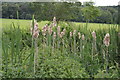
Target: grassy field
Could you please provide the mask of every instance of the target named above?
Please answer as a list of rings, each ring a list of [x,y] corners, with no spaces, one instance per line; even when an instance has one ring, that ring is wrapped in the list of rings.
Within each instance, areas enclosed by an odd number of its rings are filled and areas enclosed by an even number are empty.
[[[2,27],[7,27],[11,25],[13,23],[15,23],[15,25],[19,24],[21,29],[23,29],[30,28],[31,20],[24,20],[10,19],[2,19]],[[39,21],[39,26],[42,27],[47,23],[50,21],[41,21],[40,23]]]
[[[13,21],[16,25],[19,24],[20,26],[20,28],[25,29],[25,28],[29,28],[31,23],[31,20],[24,20],[10,19],[2,19],[2,25],[3,27],[7,27],[13,23]],[[89,23],[88,25],[88,29],[94,30],[101,29],[108,29],[110,27],[115,27],[117,31],[118,27],[118,25],[109,24],[95,23]],[[86,26],[86,23],[74,22],[70,22],[74,25],[72,26],[77,29],[79,25],[80,26],[83,27],[81,26]],[[42,29],[43,26],[47,23],[49,23],[49,21],[41,21],[39,22],[38,22],[40,30],[41,29]],[[0,20],[1,20],[1,19],[0,18]],[[76,28],[76,26],[77,26],[77,27]]]
[[[2,20],[2,29],[3,27],[2,36],[2,68],[4,68],[0,72],[1,73],[3,78],[120,78],[120,67],[118,48],[117,41],[118,27],[117,25],[109,24],[105,24],[89,23],[87,27],[85,23],[71,22],[59,22],[56,27],[55,25],[54,27],[53,22],[45,21],[38,22],[38,26],[34,21],[32,24],[32,28],[34,27],[34,29],[32,29],[32,33],[30,31],[30,27],[31,21],[29,20],[4,19],[3,19]],[[48,26],[45,26],[46,23],[49,23]],[[19,24],[21,28],[19,28],[17,24]],[[13,22],[15,25],[11,24]]]

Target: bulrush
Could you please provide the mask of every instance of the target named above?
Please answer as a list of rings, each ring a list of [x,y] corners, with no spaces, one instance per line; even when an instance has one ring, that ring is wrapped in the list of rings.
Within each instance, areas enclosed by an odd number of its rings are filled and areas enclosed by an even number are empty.
[[[37,38],[39,36],[39,32],[38,25],[37,21],[34,19],[34,30],[31,26],[31,32],[34,38]]]
[[[66,29],[63,29],[63,35],[65,35]]]
[[[60,38],[62,38],[63,37],[65,33],[63,32],[60,33]]]
[[[78,33],[78,37],[80,40],[81,36],[80,32],[78,32]]]
[[[103,43],[106,44],[104,45],[108,47],[110,43],[110,37],[109,33],[107,33],[104,38]]]
[[[92,49],[92,59],[94,62],[94,56],[97,50],[96,45],[96,34],[94,30],[92,33],[91,33],[93,38]]]
[[[54,16],[53,21],[53,26],[57,26],[56,16],[55,18]]]
[[[72,32],[70,32],[70,37],[72,37]]]
[[[60,36],[60,26],[58,26],[57,29],[57,35]]]
[[[74,30],[73,33],[74,36],[76,34],[76,30]]]
[[[57,38],[56,37],[56,32],[54,32],[53,35],[53,39]]]
[[[62,29],[64,30],[60,33],[60,38],[61,38],[65,35],[66,29]]]
[[[33,36],[34,38],[38,38],[39,34],[39,31],[35,31],[33,34]]]
[[[48,24],[47,24],[43,27],[42,32],[42,34],[45,36],[48,29]]]
[[[82,40],[85,40],[85,37],[83,33],[82,38]]]
[[[96,34],[94,30],[92,33],[92,36],[95,40],[96,38]]]

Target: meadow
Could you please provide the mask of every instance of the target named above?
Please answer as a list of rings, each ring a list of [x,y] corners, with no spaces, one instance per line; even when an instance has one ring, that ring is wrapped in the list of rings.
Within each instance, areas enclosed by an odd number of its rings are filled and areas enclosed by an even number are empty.
[[[86,23],[72,22],[64,22],[60,21],[59,24],[56,22],[56,18],[53,19],[53,21],[41,21],[37,23],[34,19],[32,20],[28,20],[6,19],[2,19],[2,69],[1,74],[2,72],[2,78],[120,78],[120,72],[118,48],[117,42],[118,26],[117,24],[109,24],[89,23],[86,27]]]

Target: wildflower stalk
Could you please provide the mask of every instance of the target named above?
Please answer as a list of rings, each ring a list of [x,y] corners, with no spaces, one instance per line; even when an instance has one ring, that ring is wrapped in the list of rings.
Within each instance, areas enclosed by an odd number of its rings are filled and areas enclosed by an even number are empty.
[[[53,43],[52,52],[54,53],[55,44],[56,32],[54,32],[53,35]]]
[[[72,32],[70,32],[70,50],[72,53]]]
[[[74,53],[76,53],[76,37],[74,35]]]
[[[64,48],[65,50],[64,45],[64,39],[62,38],[63,50],[63,54],[64,52]]]
[[[96,52],[96,33],[94,31],[91,33],[93,38],[92,47],[92,62],[94,62],[94,56]],[[91,73],[92,78],[94,75],[93,71],[94,73],[94,68],[92,68]]]
[[[58,50],[60,46],[60,26],[58,26],[57,29],[57,40]]]
[[[34,16],[33,14],[32,21],[31,29],[32,39],[32,43],[31,50],[31,54],[29,64],[29,70],[31,73],[33,64],[30,63],[32,62],[34,57],[33,58],[34,53],[33,50],[34,52],[34,40],[33,35],[34,23]],[[34,69],[33,68],[33,70],[34,70]]]
[[[96,52],[96,34],[93,30],[92,35],[93,39],[92,48],[92,61],[94,61],[94,56]]]
[[[36,67],[38,67],[38,51],[37,42],[37,38],[35,38],[35,47],[34,60],[34,75],[36,72]]]
[[[55,44],[55,39],[53,37],[53,44],[52,49],[52,53],[54,53],[54,49],[55,45],[54,42]]]
[[[34,58],[34,70],[33,68],[34,71],[34,75],[36,72],[36,67],[38,64],[38,57],[37,59],[38,55],[38,50],[37,43],[37,39],[39,35],[39,33],[38,24],[34,18],[34,14],[33,16],[32,25],[31,31],[32,35],[32,51],[35,51],[31,53],[33,53],[33,59],[31,58],[31,63],[32,61]]]
[[[96,39],[93,39],[92,48],[92,61],[94,61],[94,56],[96,52]]]
[[[49,34],[46,34],[47,37],[46,42],[47,46],[49,46]]]
[[[44,35],[43,38],[43,55],[45,53],[45,49],[47,40],[46,39]]]
[[[74,43],[74,52],[76,55],[76,31],[75,29],[73,33]]]
[[[81,38],[80,40],[81,36],[80,32],[78,32],[78,36],[79,42],[79,49],[80,47],[79,52],[81,49]],[[79,55],[80,59],[81,57],[81,52]]]
[[[60,48],[60,38],[58,36],[57,40],[59,41],[57,41],[58,49]]]
[[[80,49],[80,58],[82,58],[81,54],[82,50],[82,41],[83,40],[79,39],[79,43]]]
[[[110,42],[110,36],[108,32],[105,36],[105,37],[103,41],[104,45],[105,43],[106,49],[106,53],[105,57],[106,65],[106,71],[108,74],[108,49]]]
[[[81,51],[83,59],[84,61],[84,56],[83,52],[84,48],[84,43],[85,37],[83,33],[81,43]]]
[[[106,71],[108,74],[108,47],[106,47]]]

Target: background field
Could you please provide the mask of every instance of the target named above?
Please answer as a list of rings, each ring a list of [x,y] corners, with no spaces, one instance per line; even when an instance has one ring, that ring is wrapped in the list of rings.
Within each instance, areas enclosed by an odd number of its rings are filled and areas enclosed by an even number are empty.
[[[2,27],[5,28],[3,27],[8,27],[13,23],[17,24],[15,25],[19,24],[21,29],[23,29],[30,28],[31,20],[24,20],[10,19],[1,19],[2,21]],[[88,28],[88,29],[92,30],[103,29],[107,29],[111,27],[115,27],[117,31],[118,29],[118,25],[116,24],[107,24],[103,23],[105,24],[101,23],[89,23]],[[72,23],[73,27],[77,29],[79,25],[80,26],[82,27],[86,26],[86,23],[78,22],[70,22],[68,23]],[[41,29],[43,28],[41,27],[45,27],[43,26],[51,21],[41,21],[39,22],[38,22],[40,30]],[[67,23],[66,22],[66,24],[67,24]],[[77,27],[76,28],[76,26],[77,26]]]

